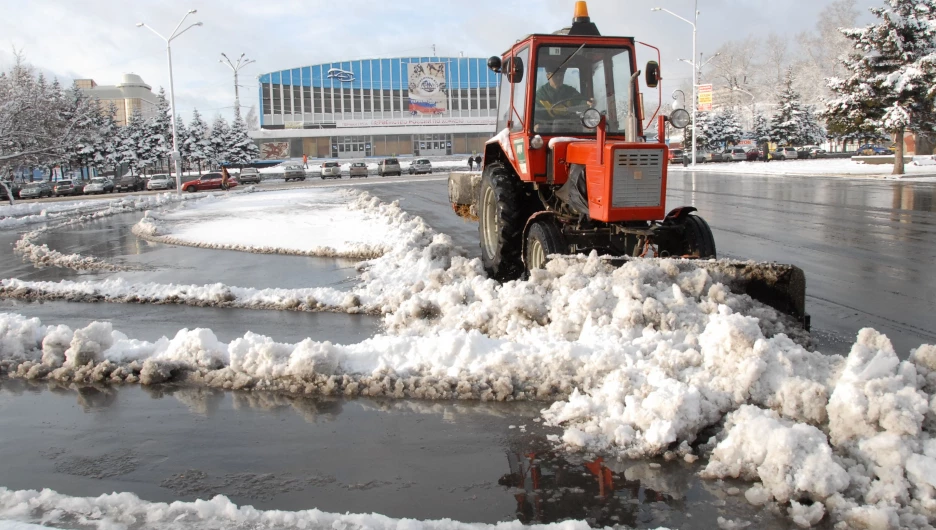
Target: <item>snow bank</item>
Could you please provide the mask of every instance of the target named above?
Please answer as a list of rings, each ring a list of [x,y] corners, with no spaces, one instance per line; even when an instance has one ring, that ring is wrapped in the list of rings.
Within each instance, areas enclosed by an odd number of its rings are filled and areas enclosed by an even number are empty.
[[[18,228],[25,225],[81,217],[86,221],[95,218],[94,213],[102,213],[99,217],[157,207],[182,200],[189,200],[196,197],[186,196],[178,197],[173,191],[156,195],[131,195],[108,199],[18,203],[12,206],[0,206],[0,229]]]
[[[15,219],[24,222],[10,226],[20,226],[29,222],[47,221],[63,219],[40,228],[26,233],[14,244],[14,251],[22,255],[37,267],[55,266],[77,270],[92,270],[109,271],[128,270],[128,267],[92,257],[83,256],[79,254],[64,254],[50,248],[44,244],[40,245],[35,242],[47,232],[115,215],[159,207],[185,200],[202,199],[204,195],[196,197],[189,195],[178,196],[169,192],[156,195],[131,196],[105,201],[83,201],[70,205],[68,209],[55,210],[52,214],[44,213],[38,216]]]
[[[162,530],[276,529],[316,528],[370,529],[375,530],[516,530],[540,528],[554,530],[588,530],[590,525],[583,521],[566,521],[544,525],[525,525],[519,521],[501,522],[493,525],[464,523],[447,519],[423,521],[411,519],[395,519],[377,514],[339,514],[323,512],[316,509],[297,511],[259,510],[249,506],[237,506],[222,494],[210,499],[191,502],[155,503],[142,500],[133,493],[115,493],[92,497],[72,497],[49,490],[11,490],[0,487],[0,518],[27,523],[53,524],[57,526],[79,525],[83,528],[109,529],[142,526],[149,529]],[[0,528],[7,523],[0,521]],[[27,528],[19,525],[11,528]]]
[[[178,211],[144,217],[133,229],[133,233],[144,239],[170,244],[250,252],[361,259],[375,258],[385,253],[398,233],[389,218],[374,210],[361,207],[349,191],[330,189],[275,191],[227,197],[222,200],[207,200]]]

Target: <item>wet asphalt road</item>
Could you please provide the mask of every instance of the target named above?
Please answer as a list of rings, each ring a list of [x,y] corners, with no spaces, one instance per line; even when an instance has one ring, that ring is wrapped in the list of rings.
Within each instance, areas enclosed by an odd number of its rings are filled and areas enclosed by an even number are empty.
[[[793,526],[724,493],[730,485],[700,481],[693,475],[700,467],[680,463],[604,462],[613,474],[613,489],[604,491],[583,460],[555,455],[544,446],[547,431],[534,422],[540,404],[462,404],[409,401],[339,401],[173,388],[75,389],[0,379],[0,485],[17,488],[52,487],[77,496],[131,490],[149,500],[195,499],[222,492],[237,502],[268,508],[364,512],[420,518],[451,517],[465,521],[590,519],[599,524],[627,523],[641,527],[715,527],[715,517],[743,518],[767,529]],[[919,344],[936,342],[936,203],[936,183],[673,173],[669,176],[668,205],[693,204],[713,227],[720,256],[793,263],[805,269],[814,331],[823,352],[846,353],[859,329],[870,325],[888,334],[903,358]],[[121,277],[134,281],[190,283],[218,282],[249,287],[350,286],[355,278],[354,264],[343,260],[253,254],[169,246],[136,240],[127,230],[142,214],[115,216],[47,235],[42,241],[57,250],[96,256],[139,266],[144,269],[117,273],[81,273],[56,269],[37,270],[8,251],[19,234],[0,231],[0,276],[39,280]],[[10,310],[75,327],[97,319],[113,321],[115,329],[149,341],[187,327],[211,327],[222,340],[231,340],[249,330],[289,343],[308,337],[345,343],[359,342],[380,329],[380,319],[364,316],[159,306],[50,303],[40,304],[0,301],[0,311]],[[445,177],[432,176],[391,181],[357,181],[353,183],[422,217],[476,256],[478,252],[476,224],[457,218],[447,205]],[[343,182],[295,183],[289,187],[352,184]],[[527,425],[525,434],[509,426]]]

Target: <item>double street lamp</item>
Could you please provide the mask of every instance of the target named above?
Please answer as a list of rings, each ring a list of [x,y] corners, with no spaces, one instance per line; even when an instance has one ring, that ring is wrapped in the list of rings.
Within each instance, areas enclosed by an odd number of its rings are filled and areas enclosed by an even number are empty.
[[[181,195],[181,183],[182,163],[178,145],[175,102],[174,101],[174,91],[172,67],[171,46],[171,41],[187,31],[193,27],[202,26],[203,22],[195,22],[179,32],[179,29],[189,15],[194,14],[198,11],[194,9],[188,11],[167,39],[152,28],[148,26],[143,22],[137,23],[137,27],[145,27],[151,31],[166,42],[168,62],[170,86],[170,98],[173,150],[170,157],[175,161],[176,173],[176,188],[177,194]]]
[[[234,76],[235,104],[235,108],[239,110],[240,106],[239,99],[238,71],[242,68],[256,61],[249,59],[245,59],[245,53],[242,53],[236,62],[232,62],[225,53],[221,52],[223,59],[219,59],[220,63],[228,65],[233,70]]]
[[[663,11],[687,23],[692,27],[693,35],[692,64],[693,68],[692,109],[692,155],[691,160],[692,166],[696,166],[696,145],[697,117],[698,97],[697,93],[698,71],[696,64],[697,24],[698,12],[698,0],[695,0],[694,19],[691,21],[685,18],[664,8],[658,7],[651,8],[651,11]]]

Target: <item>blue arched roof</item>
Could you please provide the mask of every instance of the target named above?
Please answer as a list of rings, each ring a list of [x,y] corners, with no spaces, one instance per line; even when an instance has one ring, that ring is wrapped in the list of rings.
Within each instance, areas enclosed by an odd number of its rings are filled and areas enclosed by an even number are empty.
[[[486,67],[486,59],[480,58],[450,57],[409,57],[407,58],[367,59],[326,63],[266,73],[258,76],[260,82],[298,86],[307,86],[331,88],[350,87],[356,89],[387,89],[400,90],[406,88],[407,63],[447,63],[446,82],[448,89],[495,88],[497,84],[497,75]]]

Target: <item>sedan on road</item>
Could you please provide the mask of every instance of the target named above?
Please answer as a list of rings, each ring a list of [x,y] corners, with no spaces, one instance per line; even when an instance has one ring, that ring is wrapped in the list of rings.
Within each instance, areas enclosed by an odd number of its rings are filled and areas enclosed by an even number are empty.
[[[409,168],[409,174],[416,175],[425,173],[432,174],[432,166],[430,160],[425,158],[416,159],[416,160],[412,162]]]
[[[89,183],[85,185],[83,192],[86,194],[98,194],[113,193],[115,189],[113,182],[109,179],[101,177],[94,177]]]
[[[48,182],[36,182],[27,184],[20,192],[18,196],[22,199],[29,199],[47,197],[53,197],[53,192],[52,185]]]
[[[211,172],[213,173],[207,173],[194,180],[183,183],[181,189],[182,191],[193,192],[217,189],[221,189],[222,179],[222,173]],[[237,179],[229,178],[228,183],[229,188],[232,188],[238,185]]]
[[[240,184],[244,184],[251,183],[256,184],[260,184],[261,180],[261,176],[257,168],[243,168],[240,172],[237,178]]]
[[[402,174],[399,161],[395,158],[390,158],[379,161],[377,171],[379,175],[385,177],[388,175],[395,175],[399,176]]]
[[[118,180],[116,184],[116,190],[122,192],[141,191],[145,189],[145,185],[143,180],[141,177],[134,175],[125,175]]]
[[[743,148],[734,147],[725,150],[722,154],[722,158],[726,161],[746,161],[747,155]]]
[[[302,166],[296,165],[288,165],[284,167],[284,177],[285,181],[297,180],[304,181],[306,177],[305,171]]]
[[[169,190],[175,188],[175,179],[169,175],[165,174],[158,174],[152,176],[147,183],[147,190]]]
[[[856,154],[861,155],[867,156],[872,155],[892,155],[893,152],[879,145],[871,144],[864,144],[857,149]]]
[[[362,162],[355,162],[350,165],[349,172],[350,178],[366,178],[368,175],[368,171],[366,163]]]
[[[54,196],[69,196],[80,195],[82,192],[82,186],[70,180],[56,181],[53,187],[53,192]]]
[[[797,151],[794,147],[788,146],[786,147],[778,147],[772,154],[773,158],[777,160],[797,159],[798,155]]]

